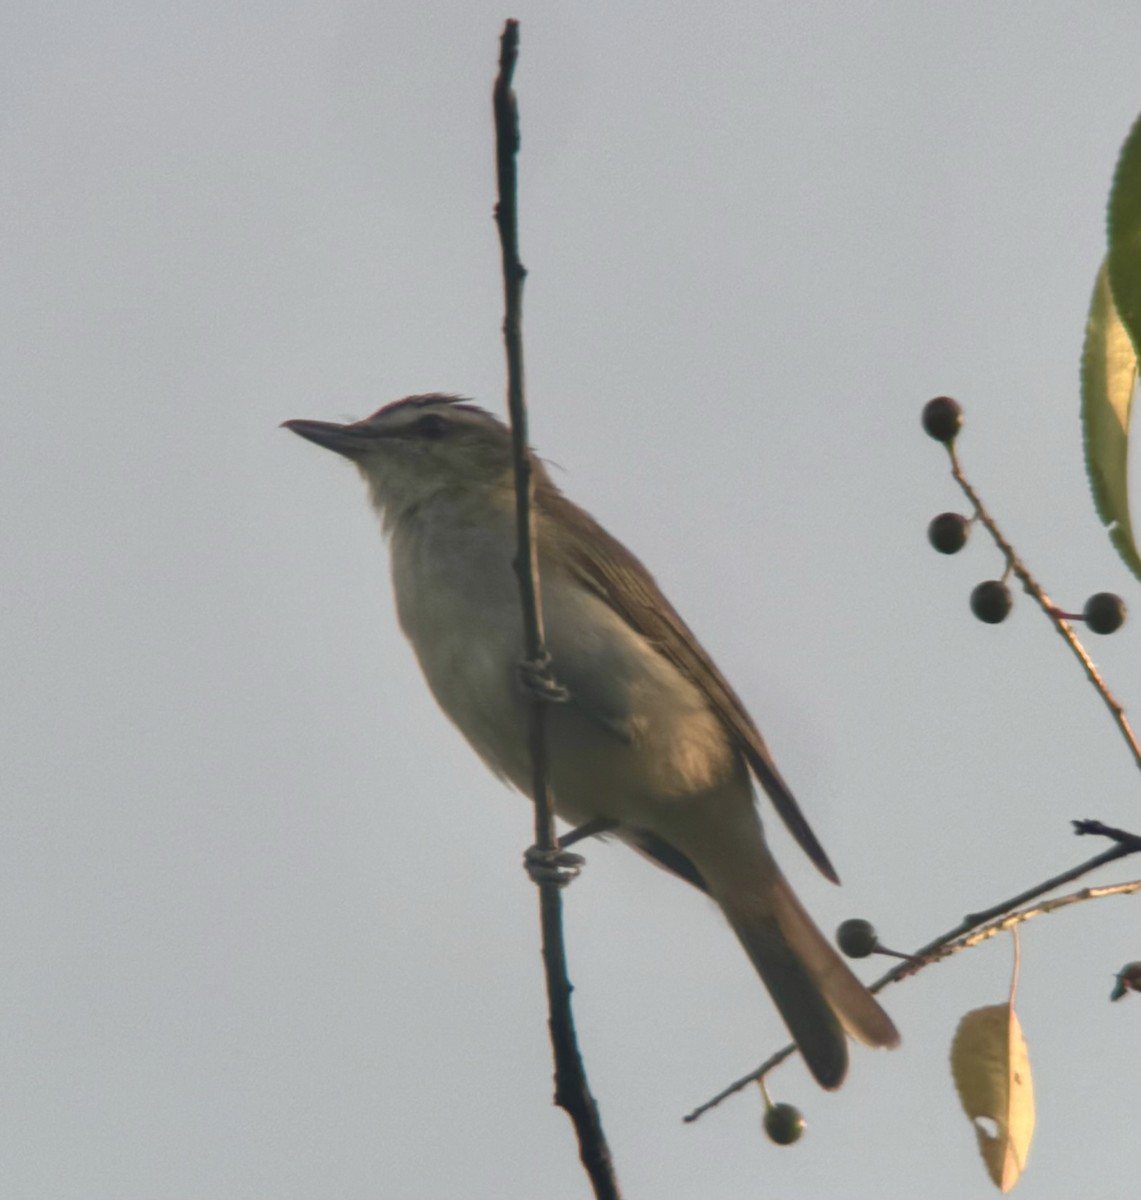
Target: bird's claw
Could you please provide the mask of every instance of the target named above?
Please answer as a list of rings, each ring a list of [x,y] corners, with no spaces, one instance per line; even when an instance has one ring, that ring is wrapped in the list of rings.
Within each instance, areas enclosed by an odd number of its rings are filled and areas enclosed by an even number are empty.
[[[579,876],[586,860],[580,855],[557,847],[545,851],[537,846],[532,846],[524,852],[524,866],[531,880],[536,884],[553,883],[560,887],[565,887]]]
[[[539,658],[521,660],[519,667],[519,676],[524,687],[534,696],[544,701],[554,703],[566,703],[570,697],[569,691],[555,679],[551,671],[551,657],[545,651]]]

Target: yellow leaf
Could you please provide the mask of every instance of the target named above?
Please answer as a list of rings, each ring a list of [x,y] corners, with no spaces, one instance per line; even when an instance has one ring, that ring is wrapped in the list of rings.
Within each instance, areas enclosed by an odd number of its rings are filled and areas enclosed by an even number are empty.
[[[953,1078],[964,1110],[974,1126],[980,1151],[992,1180],[1003,1194],[1013,1188],[1025,1165],[1035,1125],[1034,1099],[1027,1046],[1012,1004],[1004,1003],[974,1010],[962,1017],[952,1045],[951,1060]]]

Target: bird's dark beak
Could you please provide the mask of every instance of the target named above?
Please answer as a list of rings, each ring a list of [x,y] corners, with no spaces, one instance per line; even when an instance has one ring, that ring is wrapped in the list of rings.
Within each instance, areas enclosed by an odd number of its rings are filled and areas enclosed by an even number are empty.
[[[282,422],[282,427],[289,429],[309,441],[350,458],[356,458],[365,453],[376,440],[376,432],[362,424],[344,425],[330,422],[302,419],[293,419]]]

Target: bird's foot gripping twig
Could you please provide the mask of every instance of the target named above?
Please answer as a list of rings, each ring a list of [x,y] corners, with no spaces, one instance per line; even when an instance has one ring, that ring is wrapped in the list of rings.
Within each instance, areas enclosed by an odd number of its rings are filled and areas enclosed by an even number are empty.
[[[537,884],[553,883],[560,887],[565,887],[579,876],[586,860],[582,856],[556,846],[549,849],[543,849],[537,846],[531,846],[524,853],[524,867],[532,881]]]
[[[597,817],[579,826],[560,837],[556,846],[547,851],[534,845],[524,853],[524,867],[534,883],[553,882],[560,886],[565,886],[577,878],[585,864],[585,859],[580,855],[570,852],[567,847],[586,838],[604,834],[618,827],[618,822],[609,817]]]
[[[519,665],[519,677],[525,689],[535,697],[549,703],[566,703],[570,696],[568,689],[558,683],[551,671],[551,657],[545,650],[540,657],[522,660]]]

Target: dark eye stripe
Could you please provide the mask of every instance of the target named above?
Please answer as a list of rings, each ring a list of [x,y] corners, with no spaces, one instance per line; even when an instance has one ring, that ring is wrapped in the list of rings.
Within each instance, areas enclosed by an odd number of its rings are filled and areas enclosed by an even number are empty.
[[[438,414],[426,414],[413,423],[412,430],[416,435],[429,439],[440,439],[446,434],[448,427],[447,419]]]

